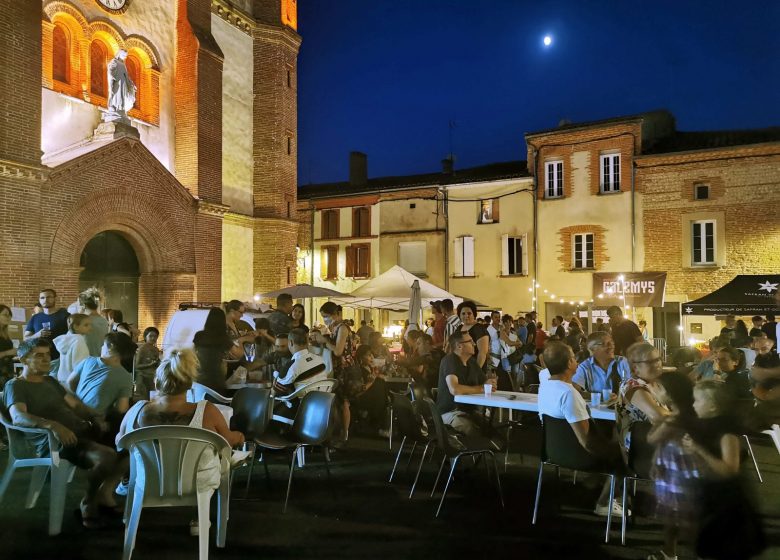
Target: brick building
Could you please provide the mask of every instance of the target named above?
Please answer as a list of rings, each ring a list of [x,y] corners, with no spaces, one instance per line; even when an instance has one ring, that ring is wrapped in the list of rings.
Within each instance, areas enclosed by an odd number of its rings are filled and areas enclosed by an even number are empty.
[[[120,308],[134,323],[163,326],[180,301],[215,301],[233,298],[248,300],[256,293],[278,288],[295,278],[296,216],[297,55],[302,40],[296,31],[295,0],[133,0],[106,2],[101,0],[43,1],[39,10],[26,2],[0,0],[0,203],[2,240],[0,247],[0,302],[29,308],[42,287],[55,287],[64,305],[74,301],[80,289],[97,284],[106,293],[106,306]],[[137,88],[136,103],[128,113],[133,127],[106,134],[97,129],[107,102],[106,66],[120,48],[127,51],[126,69]]]

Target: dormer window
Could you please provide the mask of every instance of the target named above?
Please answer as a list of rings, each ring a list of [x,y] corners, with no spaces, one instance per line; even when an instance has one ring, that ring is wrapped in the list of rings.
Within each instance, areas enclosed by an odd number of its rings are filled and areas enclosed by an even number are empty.
[[[709,185],[699,184],[694,186],[694,200],[706,200],[710,198],[710,192]]]

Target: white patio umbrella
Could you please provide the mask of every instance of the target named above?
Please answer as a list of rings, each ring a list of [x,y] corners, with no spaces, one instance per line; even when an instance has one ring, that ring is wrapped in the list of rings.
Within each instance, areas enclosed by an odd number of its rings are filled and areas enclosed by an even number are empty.
[[[409,306],[409,321],[410,325],[417,325],[418,329],[423,331],[421,321],[422,305],[419,280],[415,279],[411,287],[411,292]]]
[[[328,288],[313,286],[309,284],[298,284],[273,291],[261,294],[262,297],[269,298],[277,297],[282,294],[286,293],[291,295],[295,299],[303,299],[323,297],[344,297],[345,294]]]
[[[335,303],[351,307],[396,310],[404,311],[410,308],[412,287],[416,280],[419,286],[420,302],[421,307],[428,307],[432,301],[450,298],[456,306],[462,299],[431,283],[419,278],[401,267],[396,265],[384,273],[372,279],[351,293],[347,296],[331,298]]]

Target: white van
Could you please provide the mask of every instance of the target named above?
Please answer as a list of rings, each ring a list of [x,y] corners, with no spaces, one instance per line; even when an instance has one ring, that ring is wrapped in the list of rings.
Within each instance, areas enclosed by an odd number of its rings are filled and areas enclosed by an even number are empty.
[[[195,334],[203,329],[210,309],[187,309],[175,312],[170,321],[164,335],[161,348],[164,356],[170,348],[177,347],[192,347]],[[242,317],[243,321],[247,322],[250,326],[254,326],[256,318],[266,317],[268,313],[252,310],[246,312]]]

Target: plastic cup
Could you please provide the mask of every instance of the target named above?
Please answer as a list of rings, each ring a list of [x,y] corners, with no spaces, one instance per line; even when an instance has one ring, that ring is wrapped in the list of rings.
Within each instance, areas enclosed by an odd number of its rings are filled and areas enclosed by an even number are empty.
[[[603,390],[602,391],[602,398],[603,402],[605,402],[609,401],[612,395],[612,393],[610,389],[605,389]]]
[[[51,323],[49,322],[43,322],[42,324],[42,328],[45,330],[51,330]]]
[[[600,405],[601,403],[602,394],[599,392],[595,392],[591,393],[591,406],[595,407]]]
[[[484,393],[486,397],[490,397],[492,393],[493,389],[493,385],[489,383],[485,383],[484,386]]]

